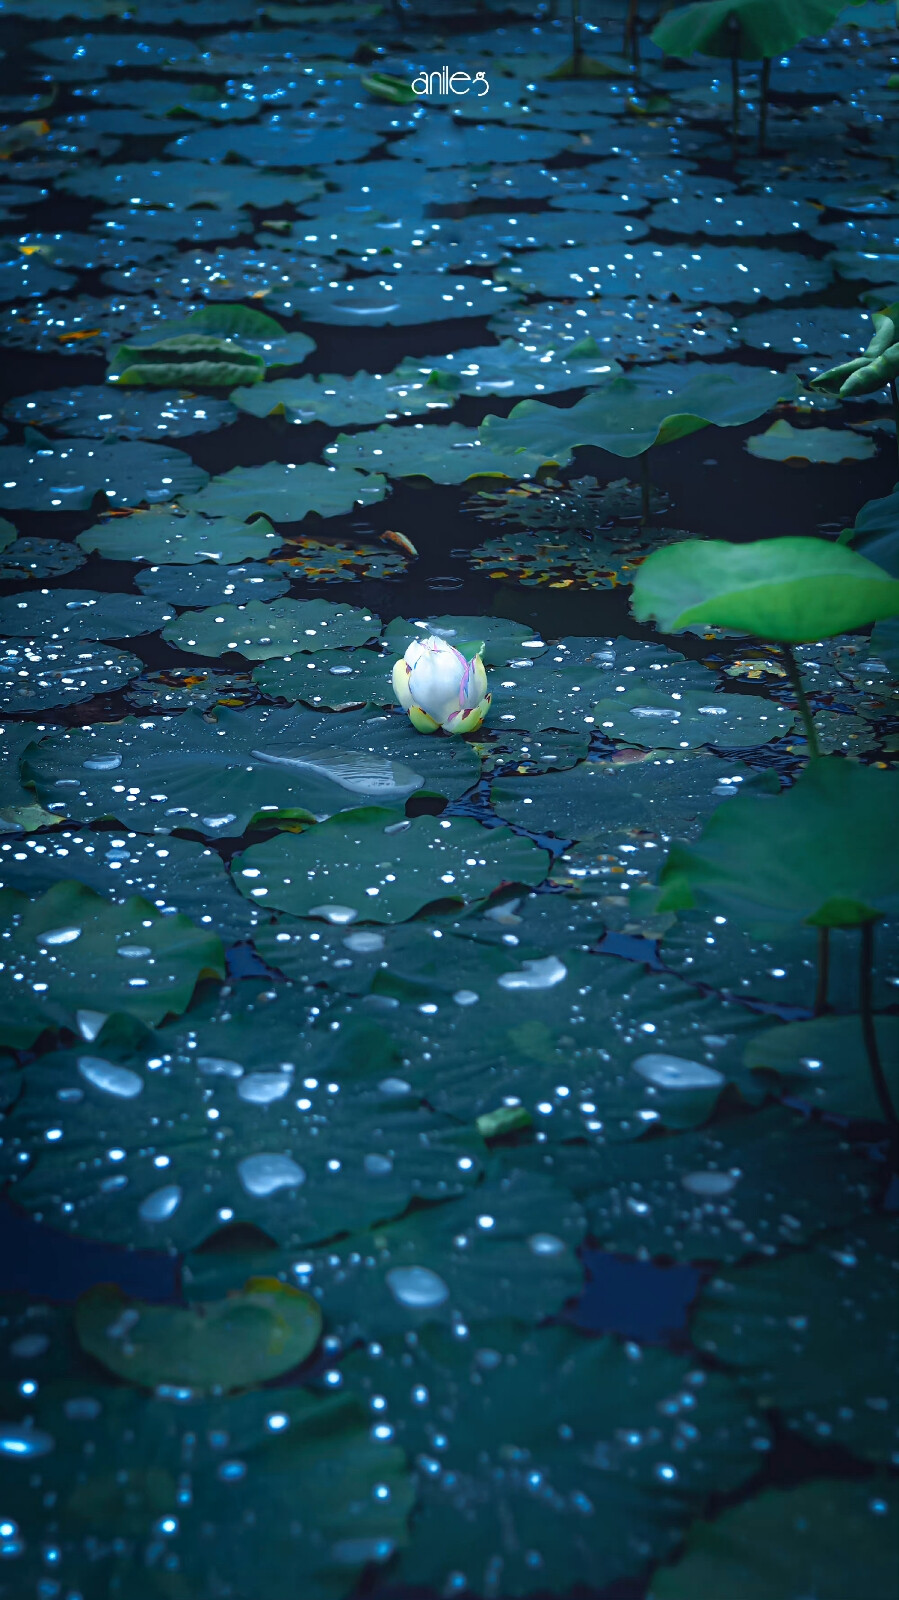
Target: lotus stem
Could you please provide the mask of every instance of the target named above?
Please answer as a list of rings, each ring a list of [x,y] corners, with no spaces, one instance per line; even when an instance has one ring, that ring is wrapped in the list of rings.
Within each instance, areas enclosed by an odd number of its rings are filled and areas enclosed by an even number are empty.
[[[881,1061],[876,1032],[872,993],[873,989],[874,921],[869,921],[861,925],[861,939],[859,981],[859,1006],[863,1037],[875,1092],[893,1141],[899,1137],[899,1119],[891,1097]]]
[[[805,691],[800,671],[791,647],[787,643],[782,643],[780,649],[786,668],[788,678],[795,695],[802,720],[808,746],[809,755],[813,760],[821,756],[813,715]]]
[[[572,59],[575,75],[579,72],[582,57],[580,0],[571,0],[571,47]]]
[[[814,1010],[815,1016],[821,1016],[828,1010],[830,959],[830,929],[825,926],[818,928],[817,957],[817,977]]]
[[[766,154],[766,142],[769,98],[771,63],[771,58],[764,58],[762,66],[760,89],[759,122],[759,133],[758,152],[760,157]]]
[[[734,161],[737,157],[739,134],[739,104],[740,86],[739,49],[739,33],[735,34],[734,48],[731,61],[732,95],[732,150]]]
[[[641,526],[645,528],[649,524],[651,517],[651,494],[652,486],[649,461],[649,451],[648,449],[640,456],[641,482]]]

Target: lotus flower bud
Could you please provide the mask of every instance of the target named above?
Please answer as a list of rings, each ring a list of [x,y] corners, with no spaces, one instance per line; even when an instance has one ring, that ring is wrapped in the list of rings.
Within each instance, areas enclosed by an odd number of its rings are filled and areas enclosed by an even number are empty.
[[[480,653],[483,645],[475,642],[458,649],[437,635],[413,640],[402,659],[397,661],[393,669],[392,682],[397,699],[419,732],[433,732],[440,728],[449,733],[469,733],[481,726],[493,698],[487,689],[487,676]]]

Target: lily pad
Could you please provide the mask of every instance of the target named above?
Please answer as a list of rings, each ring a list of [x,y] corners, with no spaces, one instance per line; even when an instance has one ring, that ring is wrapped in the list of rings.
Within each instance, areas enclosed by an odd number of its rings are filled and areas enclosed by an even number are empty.
[[[790,1095],[818,1109],[847,1117],[876,1121],[882,1119],[883,1111],[873,1085],[860,1016],[852,1015],[822,1017],[766,1029],[746,1047],[745,1065]],[[899,1099],[899,1018],[881,1014],[875,1019],[876,1036],[886,1081],[895,1104]]]
[[[538,883],[545,877],[549,858],[537,846],[505,829],[489,829],[469,818],[438,819],[422,815],[397,828],[395,813],[373,806],[317,825],[302,835],[282,835],[248,849],[233,865],[234,876],[242,892],[271,908],[342,923],[361,921],[387,922],[407,920],[429,904],[444,899],[468,901],[485,897],[504,882]]]
[[[855,927],[899,909],[899,864],[891,847],[894,807],[899,796],[899,780],[891,773],[832,757],[823,757],[807,765],[791,789],[777,795],[748,789],[712,816],[695,845],[674,844],[662,871],[660,909],[689,909],[701,904],[734,916],[747,927],[767,928],[803,922],[817,927]]]
[[[548,457],[538,445],[520,447],[513,462],[509,455],[497,453],[486,434],[482,438],[476,429],[454,422],[426,427],[422,422],[401,428],[386,422],[374,430],[349,435],[339,434],[336,442],[325,449],[325,455],[345,471],[355,467],[384,471],[389,477],[424,476],[441,484],[460,483],[476,475],[523,476],[536,471]]]
[[[208,481],[208,474],[181,451],[168,450],[164,445],[135,442],[89,444],[76,441],[53,448],[0,445],[0,506],[39,511],[77,511],[89,509],[96,495],[105,494],[116,508],[170,500],[176,495],[199,491]]]
[[[384,629],[383,640],[397,656],[401,656],[414,639],[436,634],[452,643],[479,640],[484,645],[480,653],[486,667],[497,667],[516,659],[537,660],[547,648],[537,633],[526,625],[499,617],[485,616],[459,616],[445,615],[410,620],[400,617],[394,618]]]
[[[124,438],[157,440],[215,431],[235,421],[235,412],[227,401],[173,393],[162,395],[118,395],[102,384],[77,388],[39,391],[19,397],[7,403],[3,414],[10,419],[67,436],[107,439],[111,434]]]
[[[768,539],[739,546],[722,541],[687,540],[653,552],[636,573],[631,607],[638,621],[654,620],[662,631],[671,633],[699,623],[732,628],[766,639],[797,643],[820,640],[896,614],[899,609],[899,584],[872,562],[841,545],[806,537]]]
[[[265,209],[287,204],[302,205],[319,194],[323,186],[321,182],[294,174],[280,174],[235,164],[212,165],[198,161],[161,162],[158,157],[146,162],[130,162],[113,166],[85,165],[64,175],[59,181],[59,187],[73,194],[95,198],[117,206],[126,202],[146,206],[158,205],[188,211],[208,206],[230,213],[247,205]]]
[[[5,916],[11,920],[11,940],[2,980],[6,996],[6,1043],[14,1048],[27,1048],[49,1026],[74,1028],[77,1011],[94,1008],[99,995],[107,1009],[124,1013],[150,1025],[186,1010],[201,975],[224,976],[224,960],[220,939],[181,916],[166,917],[139,896],[119,904],[111,903],[76,881],[57,884],[33,902],[11,889],[1,891]]]
[[[129,638],[157,631],[174,613],[160,601],[137,596],[90,590],[56,588],[17,592],[0,599],[0,633],[24,635],[42,639],[44,649],[57,644],[74,644],[82,640]]]
[[[284,542],[266,518],[258,518],[249,523],[234,517],[222,516],[208,519],[196,513],[182,514],[160,507],[125,518],[100,522],[78,536],[77,543],[81,548],[110,560],[146,561],[189,566],[200,561],[220,563],[259,559],[277,551]]]
[[[899,485],[892,493],[886,497],[869,501],[863,506],[856,517],[851,537],[852,547],[868,559],[883,567],[892,578],[899,579]]]
[[[707,192],[673,197],[654,206],[650,219],[654,228],[691,238],[698,233],[717,239],[729,236],[741,239],[756,239],[766,236],[797,232],[807,235],[814,232],[821,213],[805,199],[786,197],[782,198],[775,193],[750,194],[716,193],[713,182]]]
[[[267,564],[252,562],[236,566],[220,566],[208,562],[195,568],[172,565],[154,566],[135,574],[135,585],[143,594],[159,601],[182,606],[200,606],[217,602],[234,604],[245,600],[268,601],[285,593],[289,587],[289,578]]]
[[[78,569],[86,559],[77,545],[53,539],[35,538],[19,538],[6,543],[0,555],[0,581],[5,582],[61,576]]]
[[[287,598],[268,602],[253,600],[244,605],[230,604],[213,605],[202,611],[184,613],[163,627],[162,638],[182,650],[216,659],[225,652],[234,651],[251,660],[262,660],[298,653],[316,653],[364,643],[380,632],[380,619],[361,609],[320,600],[299,601]]]
[[[525,346],[516,339],[503,339],[499,345],[479,347],[432,357],[406,358],[399,367],[398,372],[415,374],[419,382],[439,383],[442,393],[431,398],[446,398],[444,386],[465,395],[526,395],[596,385],[623,371],[616,360],[605,354],[593,338],[585,337],[568,345]]]
[[[311,818],[368,803],[391,804],[401,811],[408,796],[421,790],[455,798],[476,783],[481,766],[475,750],[464,741],[416,735],[407,719],[354,711],[337,718],[330,715],[250,706],[239,712],[222,709],[212,722],[194,710],[172,719],[126,719],[114,725],[97,724],[44,738],[28,755],[25,774],[45,803],[76,821],[111,816],[142,832],[184,827],[224,837],[242,834],[255,816],[288,811]]]
[[[498,308],[498,301],[515,298],[507,285],[470,277],[417,273],[411,273],[398,281],[392,278],[359,278],[331,285],[308,288],[298,284],[271,302],[283,312],[328,325],[401,326],[438,323],[453,319],[491,316]]]
[[[184,1307],[154,1305],[132,1300],[112,1285],[99,1285],[80,1298],[75,1313],[76,1334],[83,1350],[125,1382],[152,1389],[162,1386],[190,1391],[193,1396],[252,1388],[292,1370],[311,1354],[319,1339],[322,1319],[319,1305],[309,1294],[265,1278],[248,1280],[241,1291],[222,1301]]]
[[[77,704],[121,688],[141,671],[143,663],[137,656],[106,645],[91,646],[88,642],[43,643],[37,640],[8,638],[0,653],[0,704],[5,712],[40,711],[51,707]]]
[[[765,743],[789,731],[794,725],[795,713],[757,696],[735,695],[727,696],[686,688],[656,689],[636,686],[597,703],[593,708],[597,729],[612,738],[655,749],[683,749],[705,744],[725,748],[745,747]]]
[[[821,428],[796,428],[784,419],[780,419],[763,433],[749,438],[744,445],[750,454],[764,460],[788,462],[797,460],[819,464],[835,464],[868,459],[877,453],[876,440],[843,429]]]
[[[345,1365],[348,1381],[386,1402],[379,1412],[420,1465],[419,1535],[396,1569],[399,1583],[485,1593],[494,1573],[507,1594],[526,1595],[552,1586],[559,1593],[579,1583],[607,1584],[641,1572],[648,1557],[670,1552],[679,1541],[685,1518],[711,1486],[736,1485],[752,1474],[764,1428],[739,1402],[735,1389],[719,1374],[706,1374],[700,1388],[685,1359],[660,1350],[643,1350],[638,1358],[613,1339],[585,1339],[561,1326],[525,1331],[513,1322],[487,1321],[462,1340],[444,1326],[422,1330],[413,1346],[396,1336],[374,1355],[359,1351]],[[504,1538],[495,1516],[498,1484],[502,1495]],[[532,1400],[523,1413],[520,1401],[523,1390]],[[421,1402],[408,1406],[410,1390]]]
[[[894,1537],[898,1509],[892,1479],[843,1480],[828,1477],[787,1489],[769,1489],[721,1514],[714,1522],[695,1522],[678,1565],[659,1569],[651,1581],[650,1600],[694,1600],[698,1594],[741,1593],[741,1600],[794,1600],[794,1596],[814,1593],[817,1600],[839,1600],[859,1587],[887,1597],[897,1577]]]
[[[169,668],[142,672],[125,692],[125,699],[134,707],[172,710],[193,707],[208,709],[218,704],[232,708],[254,703],[258,698],[258,693],[249,672],[228,673],[198,667]]]
[[[253,674],[253,680],[267,697],[298,701],[314,708],[339,710],[365,704],[391,708],[396,702],[391,676],[394,659],[393,653],[380,653],[365,649],[337,652],[326,651],[316,656],[296,656],[284,659],[274,658],[257,667]]]
[[[231,399],[239,409],[259,417],[282,414],[292,423],[322,422],[330,426],[361,425],[429,411],[447,410],[454,404],[455,396],[437,383],[429,384],[428,376],[402,370],[383,376],[360,372],[353,377],[331,374],[286,378],[234,390]]]
[[[552,297],[676,297],[686,304],[741,305],[798,298],[824,288],[833,276],[830,260],[818,261],[793,251],[774,252],[747,245],[703,245],[698,249],[668,246],[662,252],[656,244],[643,242],[632,245],[616,244],[585,250],[535,251],[519,262],[498,268],[496,281],[524,293]]]
[[[396,547],[390,535],[383,536],[394,548],[379,548],[370,544],[319,540],[307,535],[291,537],[289,544],[278,558],[277,567],[295,579],[314,586],[374,579],[394,578],[406,572],[409,559],[402,546]]]
[[[645,364],[676,358],[683,354],[710,355],[737,346],[737,326],[732,315],[714,307],[692,308],[675,301],[642,299],[638,300],[586,300],[556,304],[550,302],[503,308],[489,321],[490,329],[498,335],[512,334],[517,340],[542,344],[558,341],[562,346],[558,359],[564,359],[564,351],[586,339],[593,340],[606,357]]]
[[[286,332],[278,321],[266,313],[240,304],[223,303],[201,307],[184,318],[171,321],[157,321],[143,334],[138,335],[130,342],[139,348],[156,340],[191,338],[199,336],[223,341],[230,345],[237,355],[247,355],[263,363],[266,369],[300,364],[315,348],[315,342],[303,332]]]
[[[298,523],[312,511],[325,518],[350,513],[356,506],[373,504],[383,499],[387,491],[386,478],[378,472],[361,472],[342,465],[325,466],[308,462],[301,465],[272,462],[263,466],[247,467],[237,466],[214,478],[200,492],[182,495],[180,502],[185,509],[214,517],[247,518],[265,514],[277,522]]]
[[[899,1239],[894,1218],[875,1217],[861,1220],[845,1233],[827,1236],[810,1252],[747,1266],[708,1284],[694,1316],[692,1330],[696,1345],[738,1372],[739,1381],[766,1407],[776,1406],[792,1430],[814,1441],[841,1445],[867,1459],[891,1465],[899,1448],[899,1385],[895,1375],[899,1352],[890,1282],[896,1271]],[[846,1364],[838,1395],[829,1376],[850,1347],[854,1358]]]
[[[241,349],[231,341],[197,333],[159,339],[146,345],[122,344],[113,354],[107,376],[110,383],[126,386],[137,386],[233,389],[236,385],[262,381],[265,369],[261,357]]]

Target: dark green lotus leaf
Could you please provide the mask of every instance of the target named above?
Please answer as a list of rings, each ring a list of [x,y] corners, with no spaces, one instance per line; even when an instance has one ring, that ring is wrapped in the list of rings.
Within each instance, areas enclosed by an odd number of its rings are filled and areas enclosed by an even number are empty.
[[[796,713],[759,696],[727,695],[692,689],[637,686],[598,702],[593,708],[597,728],[611,738],[654,749],[682,749],[705,745],[727,748],[746,747],[765,743],[788,732],[794,725]]]
[[[897,1571],[894,1535],[898,1505],[893,1479],[842,1480],[826,1477],[786,1489],[765,1489],[753,1498],[729,1509],[712,1522],[694,1522],[679,1564],[659,1569],[652,1580],[649,1600],[695,1600],[696,1595],[740,1594],[741,1600],[794,1600],[797,1596],[814,1594],[817,1600],[839,1600],[857,1590],[886,1598],[896,1585]]]
[[[818,37],[828,32],[843,7],[838,0],[710,0],[711,3],[686,5],[664,17],[652,33],[652,40],[667,56],[688,57],[696,54],[730,58],[736,49],[740,58],[754,61],[777,57],[788,52],[802,39],[810,35]]]
[[[36,538],[18,538],[6,543],[0,556],[0,582],[35,580],[63,575],[77,569],[84,564],[85,557],[76,545],[52,539]]]
[[[265,167],[266,171],[312,165],[330,166],[336,163],[355,163],[365,158],[380,141],[379,133],[359,127],[310,125],[304,120],[276,115],[270,121],[249,126],[202,128],[182,135],[166,146],[165,154],[183,159],[219,164],[237,160]]]
[[[852,548],[881,566],[895,579],[899,578],[899,486],[888,496],[867,502],[857,515],[851,537]]]
[[[239,409],[259,417],[281,415],[293,423],[322,422],[330,426],[370,424],[409,415],[449,409],[455,402],[455,395],[438,383],[429,384],[427,376],[403,369],[381,377],[360,371],[353,377],[331,374],[282,379],[233,391],[232,401]]]
[[[822,1017],[766,1029],[747,1045],[745,1063],[759,1077],[812,1107],[849,1117],[874,1121],[883,1119],[883,1108],[875,1092],[860,1017],[856,1015]],[[876,1017],[876,1035],[880,1059],[894,1104],[899,1100],[899,1018],[881,1014]]]
[[[221,604],[181,614],[162,629],[162,638],[184,651],[216,659],[226,652],[236,652],[251,660],[261,660],[299,653],[329,652],[342,647],[362,644],[380,632],[380,619],[367,611],[318,599],[300,601],[288,598],[267,602],[252,599],[245,604]]]
[[[538,445],[522,446],[513,461],[508,454],[500,455],[492,448],[486,436],[480,437],[477,429],[454,422],[426,427],[423,423],[398,428],[387,422],[373,430],[348,435],[339,434],[336,443],[325,448],[325,455],[341,469],[362,468],[368,471],[382,471],[390,477],[423,476],[441,484],[458,484],[476,475],[523,476],[536,471],[548,457]]]
[[[560,1310],[566,1301],[581,1293],[584,1269],[574,1253],[584,1234],[583,1211],[571,1195],[540,1174],[516,1171],[511,1158],[509,1175],[486,1182],[450,1204],[413,1212],[407,1217],[306,1254],[300,1263],[275,1253],[246,1257],[199,1253],[191,1258],[186,1274],[191,1293],[203,1298],[239,1281],[249,1261],[254,1272],[279,1273],[313,1293],[323,1308],[328,1332],[336,1332],[345,1343],[403,1333],[436,1321],[450,1327],[499,1315],[512,1302],[521,1321],[538,1322]]]
[[[654,620],[662,631],[671,633],[699,623],[732,628],[768,639],[794,643],[820,640],[899,613],[899,584],[871,561],[844,546],[821,539],[789,537],[761,540],[741,545],[714,540],[690,540],[652,552],[635,576],[632,608],[638,621]]]
[[[172,565],[155,566],[137,573],[134,582],[141,593],[157,600],[181,606],[201,606],[213,603],[238,603],[251,600],[268,601],[285,593],[289,587],[289,579],[265,563],[247,563],[237,566],[223,566],[206,563],[195,568]]]
[[[194,710],[165,720],[128,718],[114,725],[98,724],[53,735],[29,752],[24,770],[42,802],[79,822],[112,816],[143,833],[182,827],[224,837],[241,834],[255,816],[289,811],[311,818],[367,804],[391,805],[401,815],[406,798],[420,791],[456,799],[476,782],[481,768],[477,752],[463,740],[417,735],[405,716],[386,717],[363,710],[340,715],[248,706],[243,711],[219,710],[213,722]]]
[[[387,536],[391,549],[384,543],[374,545],[364,542],[369,529],[360,530],[360,543],[341,540],[321,540],[307,534],[293,535],[286,549],[278,558],[277,566],[295,580],[314,585],[326,585],[374,579],[392,578],[407,571],[410,557]]]
[[[396,1336],[375,1356],[359,1350],[343,1365],[348,1383],[387,1402],[378,1412],[422,1468],[416,1539],[395,1570],[398,1583],[484,1594],[494,1578],[506,1594],[520,1596],[553,1588],[559,1594],[580,1583],[605,1586],[619,1578],[642,1575],[647,1560],[671,1552],[680,1539],[687,1519],[712,1488],[735,1487],[753,1474],[767,1434],[759,1417],[750,1413],[733,1385],[717,1374],[705,1374],[699,1386],[687,1359],[656,1349],[633,1350],[612,1339],[587,1339],[561,1326],[526,1331],[509,1320],[477,1324],[463,1340],[445,1326],[422,1329],[414,1346]]]
[[[220,856],[195,840],[130,833],[80,833],[64,832],[0,844],[0,887],[16,889],[33,899],[61,881],[74,879],[99,894],[120,902],[139,894],[168,916],[177,911],[229,943],[247,938],[258,920],[258,914],[234,889]],[[26,746],[37,730],[21,724]],[[53,813],[43,813],[43,822],[60,820]],[[35,806],[34,793],[23,789],[22,793]]]
[[[17,592],[0,599],[0,633],[40,638],[45,647],[57,644],[71,645],[83,640],[128,638],[154,632],[173,617],[173,610],[158,600],[132,595],[91,590],[54,588],[50,590]]]
[[[180,387],[233,389],[237,385],[263,381],[265,367],[261,357],[242,350],[234,342],[198,333],[158,340],[146,345],[122,344],[113,354],[107,376],[109,381],[124,386]]]
[[[246,205],[264,209],[289,204],[300,205],[322,192],[321,182],[294,174],[280,174],[237,164],[213,165],[197,161],[161,162],[158,157],[147,162],[131,162],[112,166],[84,165],[64,175],[59,181],[59,187],[69,192],[117,204],[125,197],[144,206],[156,204],[185,211],[210,206],[230,213]],[[94,42],[109,35],[94,35]]]
[[[871,650],[883,661],[894,678],[899,678],[899,618],[891,618],[877,623],[870,637]]]
[[[846,1144],[838,1130],[772,1107],[752,1115],[715,1122],[710,1128],[661,1139],[645,1139],[599,1151],[582,1144],[535,1145],[503,1156],[503,1167],[520,1163],[572,1191],[584,1208],[590,1232],[606,1249],[636,1256],[732,1262],[764,1252],[767,1256],[863,1215],[878,1191],[878,1174],[869,1161]]]
[[[391,707],[397,702],[390,677],[395,656],[389,651],[380,653],[367,649],[324,651],[316,656],[298,655],[286,659],[274,658],[257,667],[253,674],[253,681],[266,697],[304,703],[312,708],[338,710],[366,704],[381,707]]]
[[[527,587],[610,589],[632,582],[636,570],[646,557],[648,551],[658,547],[660,538],[666,542],[693,537],[688,531],[654,526],[610,529],[600,536],[550,532],[536,539],[531,532],[507,532],[476,547],[469,556],[474,569],[495,580],[512,581]],[[611,504],[621,503],[621,492],[617,492]],[[510,476],[520,469],[510,467]],[[626,504],[628,496],[626,487],[623,492]]]
[[[751,246],[705,244],[698,248],[667,246],[663,252],[652,242],[585,248],[533,251],[514,264],[497,268],[496,281],[524,293],[548,297],[676,297],[689,305],[710,303],[716,306],[744,305],[797,298],[824,288],[833,276],[830,260],[818,261],[794,251],[775,252]]]
[[[311,512],[327,517],[351,513],[357,505],[370,505],[383,499],[387,491],[386,478],[378,472],[362,472],[341,464],[329,466],[308,462],[298,465],[272,462],[264,466],[247,467],[237,466],[211,480],[204,490],[181,497],[184,509],[212,516],[248,518],[262,514],[280,522],[299,522]]]
[[[745,1042],[759,1027],[758,1019],[740,1006],[703,995],[679,979],[596,954],[564,949],[562,957],[523,945],[490,952],[454,951],[448,975],[436,971],[429,990],[427,972],[410,985],[402,956],[393,967],[389,940],[367,995],[353,1008],[366,1016],[382,1015],[407,1063],[402,1074],[438,1108],[470,1124],[506,1105],[522,1105],[548,1139],[586,1138],[592,1143],[638,1138],[653,1127],[694,1127],[706,1121],[729,1084],[749,1101],[763,1099],[767,1087],[741,1064]]]
[[[342,1024],[340,1054],[328,1029],[312,1033],[309,1003],[283,984],[275,1001],[264,990],[220,999],[215,1013],[194,1007],[181,1024],[152,1033],[137,1051],[116,1049],[101,1037],[76,1049],[43,1056],[31,1065],[7,1127],[1,1167],[18,1204],[68,1233],[151,1249],[194,1250],[226,1223],[253,1224],[286,1249],[307,1246],[404,1214],[412,1198],[433,1202],[461,1195],[478,1182],[484,1149],[480,1134],[396,1091],[396,1055],[378,1044],[375,1029]]]
[[[693,236],[698,233],[717,239],[729,236],[741,239],[757,239],[767,235],[786,235],[793,232],[812,234],[820,218],[820,211],[807,200],[768,193],[758,194],[731,194],[724,192],[713,182],[701,185],[701,192],[674,197],[654,206],[650,220],[654,228],[679,235]],[[785,313],[768,313],[775,316]]]
[[[893,773],[831,757],[823,757],[807,766],[791,789],[779,794],[748,790],[714,813],[694,845],[674,844],[661,874],[660,909],[710,908],[734,916],[749,928],[804,923],[822,927],[853,927],[899,909],[899,865],[893,845],[895,811],[899,796],[899,779]]]
[[[18,397],[4,406],[4,415],[11,420],[68,436],[104,439],[113,434],[126,438],[159,440],[165,436],[173,438],[191,434],[211,432],[230,425],[235,419],[235,412],[227,401],[181,394],[151,395],[116,394],[103,384],[41,391]]]
[[[389,922],[406,920],[431,903],[444,899],[469,901],[486,897],[504,882],[538,883],[545,877],[550,858],[534,844],[504,829],[488,828],[470,818],[439,819],[421,815],[397,829],[395,812],[374,806],[321,823],[303,834],[282,835],[248,849],[232,865],[236,880],[243,893],[269,908],[340,923],[359,921]]]
[[[271,297],[271,303],[283,313],[326,325],[363,326],[401,326],[438,323],[459,318],[487,317],[493,314],[500,304],[516,298],[510,288],[487,279],[419,271],[403,274],[402,279],[366,277],[309,288],[301,283]]]
[[[872,326],[870,313],[845,307],[815,306],[800,309],[759,311],[740,319],[739,329],[742,342],[754,348],[792,355],[795,359],[808,355],[849,359],[861,353],[870,340]],[[765,194],[764,203],[766,207],[771,205],[773,197]]]
[[[242,1597],[276,1589],[286,1571],[302,1571],[304,1600],[337,1600],[352,1589],[363,1568],[386,1561],[405,1540],[414,1493],[401,1448],[373,1432],[370,1416],[353,1394],[313,1395],[299,1387],[270,1388],[229,1397],[193,1400],[179,1389],[148,1397],[125,1385],[98,1383],[96,1376],[42,1385],[37,1402],[17,1395],[5,1402],[14,1427],[33,1416],[35,1455],[48,1439],[48,1453],[21,1472],[17,1462],[4,1467],[10,1516],[22,1529],[24,1552],[16,1576],[31,1589],[45,1579],[44,1551],[54,1549],[54,1571],[71,1592],[88,1593],[99,1584],[106,1595],[148,1600],[198,1593],[211,1584]],[[159,1565],[147,1565],[147,1550],[160,1550]],[[190,1462],[190,1498],[185,1495],[185,1460]],[[173,1574],[166,1561],[175,1550],[178,1564]]]
[[[528,459],[530,453],[542,453],[542,460],[567,465],[576,447],[591,444],[625,458],[638,456],[655,444],[675,441],[707,425],[734,426],[751,421],[772,408],[780,399],[792,397],[798,386],[798,380],[754,368],[738,377],[732,368],[698,367],[697,363],[679,388],[662,390],[657,376],[618,377],[567,409],[528,399],[515,406],[507,419],[488,415],[480,429],[481,440],[496,454]]]
[[[20,841],[22,833],[46,826],[50,821],[52,814],[45,811],[37,802],[33,790],[26,788],[20,779],[20,761],[29,745],[47,729],[39,730],[29,723],[6,722],[0,729],[0,834],[17,834]],[[18,840],[13,848],[20,850],[22,845]]]
[[[76,1334],[83,1350],[123,1381],[154,1390],[161,1386],[189,1390],[195,1395],[249,1389],[278,1377],[302,1363],[313,1352],[321,1333],[322,1317],[318,1303],[308,1294],[267,1278],[253,1279],[222,1301],[182,1307],[150,1304],[129,1298],[113,1285],[99,1285],[82,1295],[75,1310]]]
[[[200,336],[228,342],[238,355],[260,359],[266,369],[298,365],[315,349],[315,343],[307,334],[300,332],[287,333],[278,321],[264,312],[239,304],[224,303],[204,306],[182,319],[157,322],[145,333],[137,336],[130,342],[139,348],[158,340]],[[244,378],[237,380],[245,383],[253,380]]]
[[[181,916],[166,916],[140,896],[113,904],[76,881],[59,882],[34,902],[10,888],[0,892],[11,938],[3,974],[6,1043],[14,1048],[27,1048],[46,1027],[74,1027],[78,1012],[95,1007],[99,999],[109,1012],[122,1012],[150,1025],[186,1009],[201,975],[224,977],[224,957],[220,939]]]
[[[172,500],[177,494],[199,491],[208,481],[208,475],[183,452],[144,442],[89,443],[76,440],[50,450],[29,445],[0,445],[0,506],[40,511],[79,511],[88,509],[97,495],[106,494],[115,508]]]
[[[610,299],[555,303],[546,302],[502,309],[490,320],[489,329],[500,336],[509,334],[524,342],[542,345],[551,344],[560,350],[557,360],[565,360],[564,352],[588,338],[596,343],[605,357],[650,364],[688,354],[706,356],[737,346],[737,327],[732,315],[713,307],[692,308],[673,301]],[[600,201],[606,196],[586,196]]]
[[[141,671],[143,663],[137,656],[105,644],[93,645],[88,642],[43,643],[36,640],[9,637],[0,650],[0,707],[5,712],[39,711],[52,707],[77,704],[119,689]]]
[[[593,387],[622,372],[619,363],[604,353],[594,339],[587,337],[575,343],[527,347],[514,338],[503,339],[498,345],[473,348],[439,356],[405,358],[397,372],[414,374],[419,382],[437,382],[462,394],[480,396],[533,394],[583,387]]]
[[[899,1382],[896,1375],[899,1350],[891,1282],[899,1263],[899,1237],[894,1217],[875,1216],[856,1223],[844,1233],[826,1236],[810,1252],[753,1264],[711,1281],[700,1300],[691,1329],[696,1345],[738,1371],[739,1380],[763,1406],[777,1408],[791,1428],[814,1441],[842,1445],[862,1457],[886,1464],[894,1463],[899,1441]],[[838,1391],[831,1375],[838,1367],[842,1373]]]
[[[476,640],[483,642],[482,658],[489,669],[512,661],[540,657],[546,648],[538,633],[524,624],[492,616],[463,616],[445,615],[418,619],[394,618],[385,628],[383,637],[396,657],[402,656],[413,639],[436,635],[452,644]]]
[[[260,697],[249,672],[228,673],[197,667],[177,667],[142,672],[124,693],[128,704],[135,707],[171,710],[197,707],[204,710],[219,705],[235,708],[255,702]]]
[[[658,756],[633,762],[585,762],[567,771],[539,776],[502,776],[494,781],[490,799],[497,814],[512,824],[537,831],[553,831],[558,837],[582,841],[578,860],[589,846],[597,861],[591,876],[609,879],[606,889],[623,889],[628,868],[633,878],[660,870],[658,851],[672,836],[693,838],[722,799],[733,798],[751,774],[739,764],[709,755]]]
[[[99,523],[78,536],[77,543],[86,551],[96,553],[109,560],[129,560],[191,565],[202,560],[224,564],[249,559],[260,559],[277,551],[284,541],[264,517],[250,523],[226,515],[207,519],[195,513],[178,514],[165,506],[128,517]]]
[[[796,428],[786,420],[780,419],[762,434],[754,435],[745,442],[745,447],[751,455],[764,460],[786,462],[798,460],[820,464],[838,464],[871,458],[876,452],[877,446],[873,439],[838,428]]]

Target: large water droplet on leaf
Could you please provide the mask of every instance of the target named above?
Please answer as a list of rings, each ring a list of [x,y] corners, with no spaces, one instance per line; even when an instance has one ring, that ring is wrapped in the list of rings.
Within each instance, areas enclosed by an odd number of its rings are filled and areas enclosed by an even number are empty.
[[[99,1090],[116,1097],[130,1099],[140,1094],[144,1086],[142,1078],[132,1070],[98,1057],[83,1056],[78,1059],[78,1070],[81,1076]]]
[[[726,1081],[720,1072],[693,1060],[663,1053],[648,1053],[635,1059],[632,1064],[633,1070],[653,1084],[666,1089],[683,1090],[715,1087]]]
[[[417,1266],[391,1268],[386,1275],[387,1286],[396,1301],[411,1308],[431,1308],[442,1304],[449,1298],[449,1290],[443,1279],[429,1268]]]
[[[298,1187],[305,1182],[305,1171],[288,1156],[271,1153],[261,1153],[243,1159],[238,1164],[238,1174],[245,1191],[252,1195],[262,1197],[269,1195],[284,1187]]]

